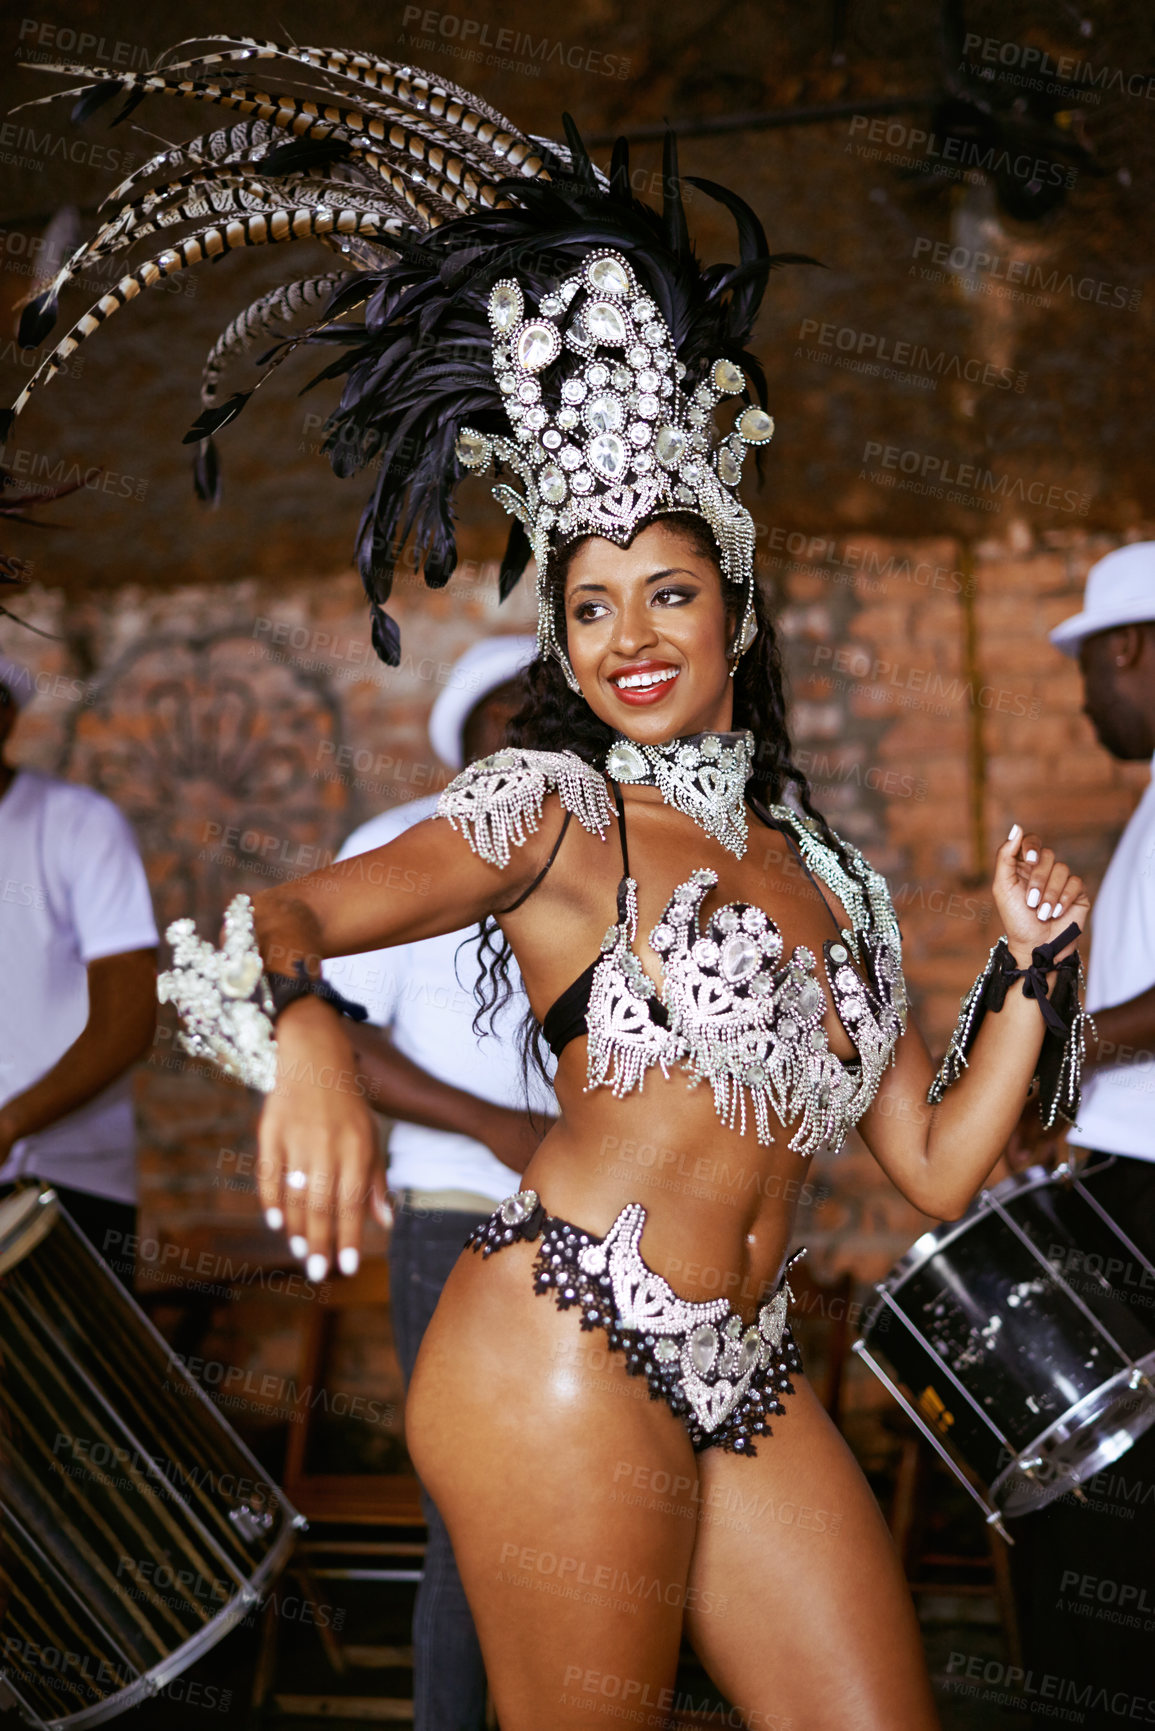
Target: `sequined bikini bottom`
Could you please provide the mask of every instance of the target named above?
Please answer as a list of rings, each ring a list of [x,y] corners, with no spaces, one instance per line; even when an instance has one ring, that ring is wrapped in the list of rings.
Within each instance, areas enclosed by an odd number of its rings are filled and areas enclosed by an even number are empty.
[[[784,1271],[773,1297],[761,1307],[756,1325],[746,1326],[725,1298],[696,1303],[679,1298],[663,1277],[649,1269],[638,1250],[647,1210],[637,1202],[624,1207],[603,1239],[546,1212],[535,1190],[523,1190],[506,1199],[469,1237],[466,1244],[486,1257],[517,1241],[540,1241],[534,1268],[534,1289],[539,1296],[551,1292],[559,1309],[578,1308],[582,1330],[604,1329],[610,1350],[623,1352],[627,1374],[647,1376],[650,1398],[664,1400],[685,1424],[695,1451],[713,1447],[748,1456],[755,1455],[754,1438],[769,1434],[768,1415],[785,1413],[779,1394],[794,1392],[789,1376],[803,1369],[786,1313],[792,1295]]]

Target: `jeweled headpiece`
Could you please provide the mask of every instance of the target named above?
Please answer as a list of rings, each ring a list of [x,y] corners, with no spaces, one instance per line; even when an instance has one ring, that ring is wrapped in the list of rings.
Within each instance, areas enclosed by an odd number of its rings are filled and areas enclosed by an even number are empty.
[[[620,253],[600,249],[529,309],[516,279],[501,279],[490,293],[487,310],[493,334],[492,363],[513,436],[492,438],[466,426],[456,439],[456,457],[470,470],[487,470],[496,458],[520,479],[520,490],[501,480],[493,495],[523,526],[538,567],[539,650],[559,659],[571,684],[576,684],[563,646],[557,638],[550,582],[550,554],[556,544],[595,534],[627,545],[644,521],[663,512],[690,511],[704,518],[715,537],[725,578],[746,587],[746,605],[736,641],[743,646],[753,614],[754,527],[750,515],[735,497],[747,446],[765,444],[773,434],[773,420],[759,405],[743,406],[727,439],[713,442],[712,411],[721,400],[745,390],[745,375],[731,360],[718,358],[688,399],[681,384],[685,371],[661,312]]]
[[[514,519],[498,585],[504,599],[533,554],[538,564],[539,641],[574,680],[555,627],[549,568],[558,545],[589,533],[627,543],[650,516],[689,510],[710,525],[725,577],[746,590],[736,652],[753,638],[753,523],[736,496],[745,450],[772,437],[761,368],[746,347],[771,268],[804,257],[769,254],[761,224],[740,197],[708,180],[688,180],[735,217],[740,261],[703,267],[690,244],[672,134],[667,138],[660,213],[633,196],[625,140],[615,146],[609,176],[593,166],[568,115],[565,145],[527,136],[474,95],[411,68],[346,50],[290,46],[246,37],[216,39],[216,51],[177,61],[175,49],[147,72],[67,64],[37,67],[91,81],[67,90],[77,122],[123,97],[117,121],[153,93],[223,107],[231,124],[156,154],[113,191],[118,209],[26,305],[19,334],[25,347],[42,344],[56,319],[59,295],[72,279],[105,274],[109,288],[44,361],[0,426],[2,438],[36,387],[60,371],[78,345],[141,290],[194,264],[239,248],[312,238],[339,254],[339,269],[290,282],[262,296],[229,324],[204,363],[201,415],[185,439],[197,445],[197,491],[215,500],[220,481],[213,435],[238,414],[254,390],[301,342],[335,344],[337,357],[318,377],[343,379],[341,401],[326,423],[325,446],[338,475],[377,470],[355,546],[379,656],[392,665],[400,660],[399,629],[384,611],[396,566],[409,542],[430,586],[446,584],[456,563],[452,496],[466,473],[495,467],[494,494]],[[265,347],[256,384],[220,400],[222,372],[259,341]],[[249,82],[257,62],[284,62],[309,94],[279,94]],[[115,276],[113,260],[163,229],[168,245]],[[725,396],[743,398],[729,430],[715,430],[713,412]],[[293,334],[292,321],[305,313],[314,321]]]

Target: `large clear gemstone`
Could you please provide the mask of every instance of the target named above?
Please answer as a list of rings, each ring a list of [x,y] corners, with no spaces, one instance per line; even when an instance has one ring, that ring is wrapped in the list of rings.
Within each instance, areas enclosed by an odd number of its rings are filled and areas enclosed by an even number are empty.
[[[539,474],[538,487],[542,499],[552,504],[560,503],[566,498],[567,489],[564,474],[556,464],[544,465]]]
[[[596,436],[589,442],[587,453],[590,463],[601,473],[610,479],[616,479],[624,473],[628,459],[627,447],[619,435],[611,431]]]
[[[639,373],[637,383],[640,390],[647,392],[654,392],[658,391],[661,381],[660,375],[651,368],[646,368]]]
[[[719,450],[717,456],[717,469],[719,477],[726,485],[733,486],[737,485],[741,478],[741,464],[729,446],[722,446]]]
[[[576,446],[566,444],[560,451],[559,460],[566,469],[572,470],[578,468],[582,461],[582,455]]]
[[[759,1355],[761,1343],[757,1328],[750,1328],[743,1338],[738,1366],[739,1375],[744,1375],[754,1367]]]
[[[655,449],[658,461],[668,468],[676,468],[686,452],[686,437],[679,428],[664,426],[658,431]]]
[[[623,346],[627,339],[627,326],[621,310],[612,301],[591,301],[584,310],[584,322],[587,330],[596,341],[611,346]]]
[[[562,444],[562,434],[555,428],[549,428],[542,434],[542,443],[548,449],[556,450]],[[529,415],[525,418],[529,423]]]
[[[587,393],[586,383],[580,378],[574,378],[565,381],[562,386],[562,396],[565,401],[572,404],[582,403]]]
[[[512,1226],[520,1224],[528,1219],[538,1205],[539,1199],[537,1193],[532,1188],[517,1193],[505,1199],[500,1206],[499,1212],[505,1224]]]
[[[840,943],[833,943],[830,947],[829,954],[832,961],[836,963],[845,963],[848,959],[848,953],[845,947]]]
[[[754,405],[745,409],[738,419],[737,430],[744,439],[752,443],[761,443],[770,440],[774,431],[774,420],[761,408]]]
[[[726,940],[721,950],[720,961],[722,972],[729,981],[737,982],[746,979],[757,970],[760,959],[759,947],[745,933],[737,933]]]
[[[517,388],[517,394],[521,401],[527,404],[535,403],[540,399],[541,389],[536,379],[530,378],[521,380]]]
[[[649,367],[651,358],[648,348],[640,344],[631,347],[628,352],[627,357],[630,365],[635,371]]]
[[[590,262],[587,268],[587,279],[591,287],[606,295],[621,299],[627,298],[630,294],[632,286],[626,269],[617,259],[610,257],[600,257]]]
[[[649,772],[647,761],[637,746],[627,741],[618,741],[611,747],[606,760],[606,770],[616,780],[627,783],[645,779]]]
[[[554,325],[542,321],[528,323],[520,332],[517,342],[517,359],[524,371],[539,372],[550,363],[560,351],[560,339]]]
[[[798,991],[794,1005],[795,1013],[804,1020],[809,1020],[823,1005],[823,993],[815,981],[809,980]]]
[[[606,393],[591,398],[585,409],[585,420],[591,431],[595,433],[615,432],[621,429],[623,417],[623,409],[620,399]]]
[[[511,330],[514,325],[520,322],[524,314],[524,303],[520,288],[513,282],[500,282],[494,287],[489,300],[489,311],[491,322],[496,330],[503,333]]]
[[[585,495],[591,492],[594,486],[594,478],[586,468],[578,468],[571,478],[571,487],[574,494]]]
[[[632,423],[628,429],[628,437],[635,446],[642,447],[649,443],[652,433],[652,428],[649,423],[642,421]]]
[[[689,1338],[689,1356],[694,1369],[703,1377],[708,1376],[716,1360],[719,1343],[717,1332],[710,1324],[703,1323],[694,1329]]]
[[[455,445],[455,452],[459,460],[468,468],[480,467],[489,460],[490,450],[488,441],[481,435],[469,429],[463,429],[458,435]]]
[[[743,373],[733,362],[724,359],[716,362],[712,371],[712,380],[716,389],[728,395],[738,394],[744,389],[746,380]]]
[[[571,407],[564,407],[558,411],[556,419],[558,428],[571,430],[579,425],[580,418],[576,410]]]

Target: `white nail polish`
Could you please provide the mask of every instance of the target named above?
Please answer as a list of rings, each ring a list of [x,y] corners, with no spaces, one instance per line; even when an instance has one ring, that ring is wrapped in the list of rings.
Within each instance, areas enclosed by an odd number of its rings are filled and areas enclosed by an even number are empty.
[[[281,1208],[273,1206],[265,1209],[265,1218],[267,1226],[273,1231],[280,1231],[284,1225],[284,1217]]]
[[[308,1253],[307,1239],[301,1235],[292,1235],[289,1239],[289,1248],[292,1255],[299,1259],[304,1258]]]
[[[1051,911],[1051,903],[1043,903],[1038,912],[1038,917],[1041,921],[1045,921],[1050,917]]]
[[[1039,856],[1037,850],[1032,849],[1025,854],[1025,860],[1029,863],[1033,863],[1037,862]]]
[[[1057,920],[1062,912],[1062,904],[1056,904],[1052,912],[1052,919]]]
[[[318,1283],[323,1282],[327,1274],[329,1265],[328,1260],[322,1253],[314,1252],[308,1255],[306,1263],[306,1271],[307,1277],[311,1282]]]
[[[347,1276],[355,1275],[359,1266],[359,1252],[355,1247],[346,1246],[339,1251],[337,1260],[341,1273]]]
[[[1029,908],[1036,908],[1040,900],[1041,892],[1038,887],[1033,887],[1029,892],[1027,898],[1027,904]]]
[[[1021,834],[1021,827],[1016,823],[1012,825],[1007,839],[1010,843],[1016,841]]]

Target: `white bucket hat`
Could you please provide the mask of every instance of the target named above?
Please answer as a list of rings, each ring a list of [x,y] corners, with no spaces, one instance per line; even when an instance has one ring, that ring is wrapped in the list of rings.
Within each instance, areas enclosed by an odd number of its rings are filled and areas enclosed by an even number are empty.
[[[523,671],[538,655],[537,638],[530,635],[508,635],[481,640],[472,645],[453,666],[446,685],[433,705],[429,720],[429,738],[438,757],[455,771],[464,768],[464,731],[469,715],[488,695]]]
[[[1097,632],[1126,624],[1155,621],[1155,542],[1138,542],[1118,548],[1093,565],[1088,574],[1082,611],[1062,622],[1050,634],[1050,641],[1067,656],[1077,656],[1082,639]]]

